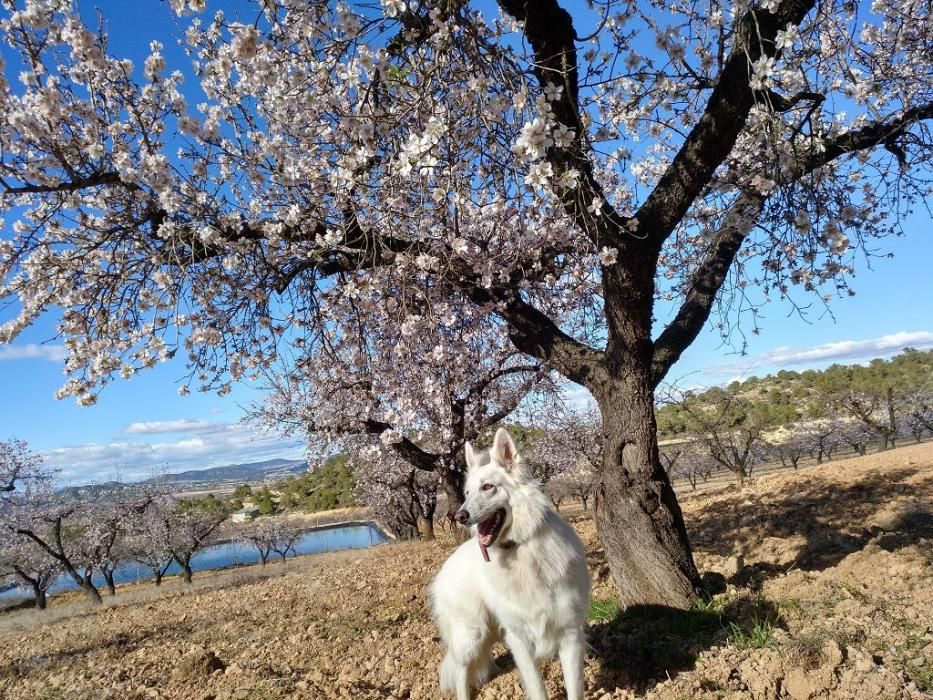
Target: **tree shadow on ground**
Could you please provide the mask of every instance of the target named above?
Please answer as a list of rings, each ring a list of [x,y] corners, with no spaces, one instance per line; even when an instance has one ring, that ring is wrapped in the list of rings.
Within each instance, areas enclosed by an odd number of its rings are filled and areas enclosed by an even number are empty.
[[[794,568],[810,571],[820,571],[834,566],[851,553],[861,550],[872,540],[890,552],[933,536],[933,514],[925,507],[913,502],[918,494],[933,487],[933,473],[923,476],[919,483],[903,483],[921,472],[916,468],[904,468],[882,474],[870,474],[853,483],[845,485],[829,485],[822,479],[798,480],[770,492],[736,492],[707,504],[689,517],[688,528],[694,549],[724,557],[743,551],[750,562],[730,582],[755,588],[768,578]],[[770,561],[760,548],[769,539],[783,549]],[[901,512],[884,511],[895,501],[903,505]]]
[[[642,692],[682,671],[694,668],[698,656],[713,645],[727,643],[754,645],[768,642],[770,630],[784,625],[777,607],[768,601],[741,599],[725,604],[705,597],[692,609],[682,610],[660,605],[642,605],[615,612],[590,628],[590,649],[600,661],[600,673],[597,679],[598,687],[606,688],[623,687]]]

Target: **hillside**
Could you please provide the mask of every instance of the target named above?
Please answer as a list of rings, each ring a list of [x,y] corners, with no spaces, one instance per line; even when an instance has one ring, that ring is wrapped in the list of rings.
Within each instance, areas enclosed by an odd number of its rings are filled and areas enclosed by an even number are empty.
[[[807,370],[800,372],[785,370],[762,377],[753,376],[730,384],[726,387],[714,387],[701,391],[672,392],[671,399],[657,409],[658,430],[662,440],[695,430],[690,414],[690,404],[701,407],[713,405],[728,397],[747,414],[754,414],[755,421],[767,427],[772,428],[828,417],[835,414],[857,419],[859,413],[868,414],[892,411],[900,420],[918,412],[928,419],[926,432],[933,432],[933,351],[919,351],[908,348],[891,359],[875,359],[866,364],[832,365],[823,370]]]
[[[200,470],[191,470],[173,473],[168,473],[144,482],[149,483],[157,482],[170,484],[196,482],[202,484],[210,482],[225,482],[234,481],[243,482],[283,478],[293,474],[297,474],[306,471],[308,467],[307,462],[300,460],[292,460],[275,459],[260,462],[228,465]]]
[[[72,486],[61,489],[62,494],[80,499],[93,500],[102,495],[111,495],[114,490],[142,485],[156,484],[191,489],[207,490],[214,486],[224,485],[228,486],[244,483],[283,479],[308,471],[307,461],[274,459],[259,462],[227,465],[197,470],[165,473],[139,482],[127,483],[112,481],[96,484]]]
[[[732,488],[682,499],[698,564],[717,593],[711,601],[676,616],[655,610],[619,615],[611,603],[611,588],[591,519],[580,512],[573,518],[587,548],[594,579],[594,604],[586,671],[588,700],[616,700],[638,697],[660,700],[809,698],[921,700],[933,690],[933,446],[924,444],[756,479],[741,493]],[[0,618],[0,697],[16,700],[43,698],[161,698],[165,700],[379,699],[438,698],[435,670],[443,651],[427,609],[426,586],[450,551],[450,534],[435,543],[398,543],[366,550],[307,557],[267,571],[206,576],[188,591],[173,584],[119,594],[113,607],[90,611],[76,598],[55,600],[46,617],[25,610]],[[481,700],[522,699],[514,666],[501,647],[498,652],[505,671],[476,696]],[[560,697],[560,669],[555,662],[545,668],[550,697]]]

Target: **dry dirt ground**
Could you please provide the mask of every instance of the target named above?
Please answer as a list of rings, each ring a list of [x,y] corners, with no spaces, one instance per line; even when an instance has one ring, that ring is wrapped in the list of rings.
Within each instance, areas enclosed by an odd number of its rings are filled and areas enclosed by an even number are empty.
[[[611,587],[589,516],[571,515],[587,546],[594,575],[594,605],[586,670],[588,698],[603,700],[622,698],[914,698],[933,697],[933,443],[758,479],[742,492],[728,489],[683,499],[698,563],[715,595],[689,611],[639,610],[619,614],[611,602]],[[317,555],[244,573],[207,576],[186,590],[175,582],[154,593],[151,588],[121,591],[105,608],[93,609],[69,596],[60,596],[45,614],[21,611],[0,616],[0,699],[115,698],[228,699],[437,698],[436,668],[443,652],[426,608],[426,586],[450,550],[452,537],[441,535],[439,542],[389,544],[370,550]],[[505,649],[498,650],[504,671],[476,695],[483,700],[522,698],[517,675]],[[557,663],[544,669],[551,697],[563,697]]]

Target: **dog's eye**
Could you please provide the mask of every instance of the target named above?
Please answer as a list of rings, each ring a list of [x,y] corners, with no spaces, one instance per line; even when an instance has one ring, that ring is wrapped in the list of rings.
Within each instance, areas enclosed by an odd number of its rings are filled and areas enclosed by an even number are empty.
[[[496,487],[491,483],[487,483],[482,485],[481,490],[484,491],[488,491]]]

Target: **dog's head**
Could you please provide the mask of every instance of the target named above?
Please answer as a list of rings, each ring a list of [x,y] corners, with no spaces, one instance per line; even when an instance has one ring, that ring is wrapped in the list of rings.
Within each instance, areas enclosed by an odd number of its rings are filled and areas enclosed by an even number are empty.
[[[469,443],[465,445],[467,468],[463,505],[456,515],[457,522],[466,527],[475,526],[478,540],[484,555],[488,557],[485,548],[507,540],[514,524],[515,509],[520,506],[524,490],[529,486],[529,478],[513,439],[505,428],[500,428],[497,432],[487,458],[477,454]]]

